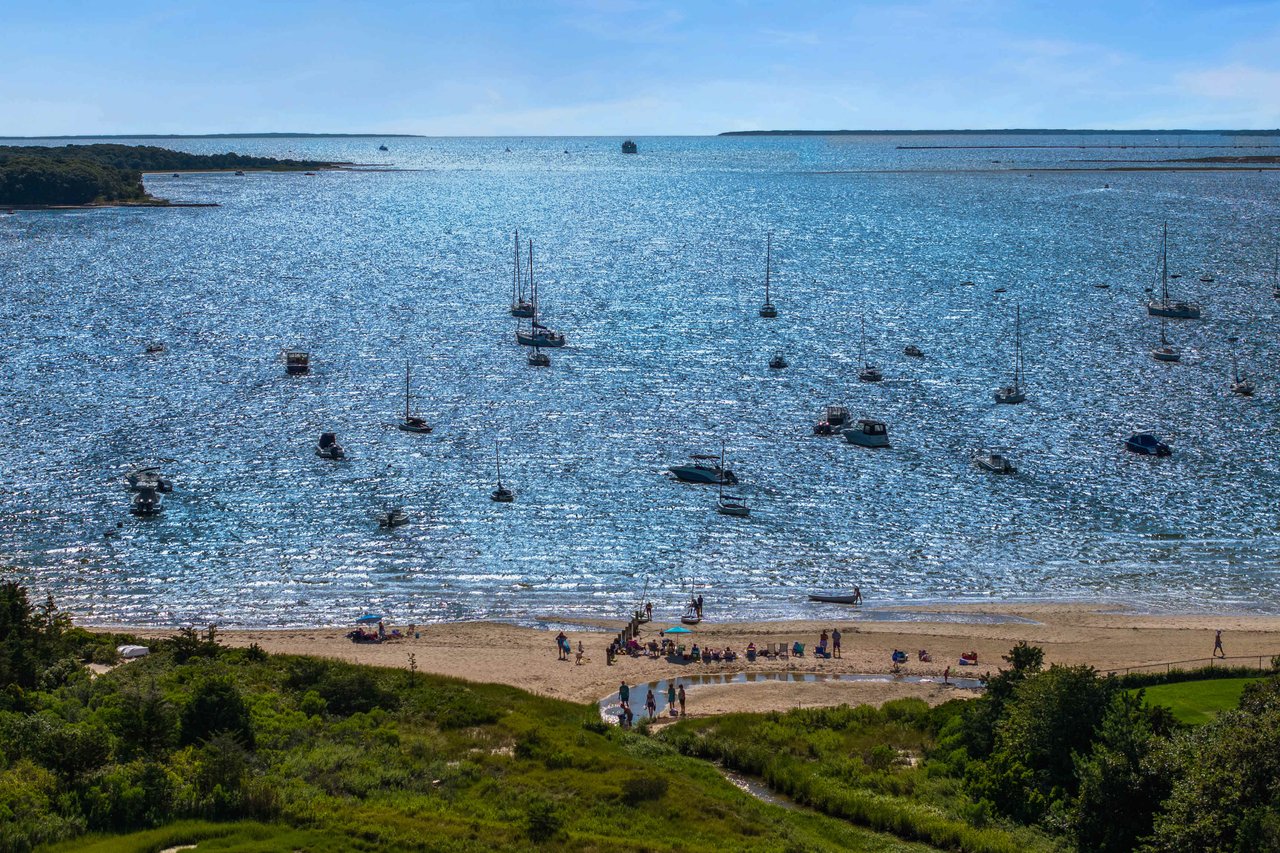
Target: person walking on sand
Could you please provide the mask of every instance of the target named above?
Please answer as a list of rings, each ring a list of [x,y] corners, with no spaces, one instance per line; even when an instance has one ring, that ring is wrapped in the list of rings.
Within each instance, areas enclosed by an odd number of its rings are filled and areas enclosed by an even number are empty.
[[[582,665],[585,650],[583,641],[580,638],[576,653],[575,665]]]
[[[556,641],[558,652],[558,659],[563,661],[568,659],[567,650],[568,638],[561,630],[556,637]]]
[[[650,719],[654,719],[656,716],[656,699],[652,689],[649,689],[647,693],[645,706],[646,708],[647,715]]]
[[[678,700],[680,708],[680,716],[686,716],[686,693],[683,683],[678,688]]]
[[[838,628],[834,628],[831,635],[832,647],[832,654],[834,658],[841,658],[841,633]]]
[[[1222,642],[1222,632],[1220,629],[1215,632],[1215,640],[1214,644],[1213,657],[1226,657]]]
[[[675,682],[668,682],[667,694],[668,708],[671,716],[675,716],[676,714],[677,691]]]
[[[949,678],[951,671],[951,667],[949,664],[945,669],[943,674],[944,678],[944,685],[949,683]]]

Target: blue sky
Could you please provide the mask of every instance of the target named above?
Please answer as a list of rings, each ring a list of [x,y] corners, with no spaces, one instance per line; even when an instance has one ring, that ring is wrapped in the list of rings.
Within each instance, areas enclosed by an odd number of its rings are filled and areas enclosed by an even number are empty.
[[[691,134],[761,128],[1280,128],[1280,2],[922,0],[918,2],[555,0],[540,2],[251,2],[240,0],[0,2],[0,27],[5,45],[0,82],[0,135],[264,131],[395,132],[448,135]]]

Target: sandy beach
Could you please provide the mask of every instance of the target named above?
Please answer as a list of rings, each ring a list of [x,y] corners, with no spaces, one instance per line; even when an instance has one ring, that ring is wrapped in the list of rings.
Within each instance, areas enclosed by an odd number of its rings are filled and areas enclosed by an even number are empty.
[[[504,683],[547,696],[582,702],[595,701],[615,691],[623,679],[633,685],[673,677],[740,672],[889,673],[894,648],[910,653],[905,674],[940,676],[949,664],[953,675],[970,677],[996,671],[1009,648],[1021,639],[1044,648],[1048,663],[1089,664],[1102,671],[1210,657],[1215,630],[1221,629],[1229,664],[1251,666],[1280,653],[1280,617],[1241,615],[1155,615],[1130,612],[1107,605],[1037,604],[912,609],[921,621],[860,621],[703,622],[685,642],[705,647],[730,647],[741,653],[747,645],[802,641],[811,651],[823,629],[841,628],[843,658],[820,660],[808,655],[787,660],[704,664],[676,664],[662,659],[620,658],[611,666],[605,665],[605,650],[615,628],[560,619],[581,629],[566,632],[575,650],[580,640],[586,649],[583,665],[558,660],[553,632],[495,622],[440,623],[419,628],[420,637],[377,644],[355,644],[345,637],[350,628],[223,631],[218,636],[229,646],[259,645],[269,652],[313,655],[388,667],[408,667],[410,654],[421,671],[485,682]],[[936,702],[963,693],[933,684],[828,681],[814,683],[772,682],[697,687],[690,713],[783,709],[803,705],[878,702],[913,694]],[[957,667],[961,652],[977,651],[978,667]],[[654,621],[641,636],[645,640],[674,623]],[[174,631],[151,628],[134,631],[142,637],[167,637]],[[930,652],[932,663],[917,661],[920,648]]]

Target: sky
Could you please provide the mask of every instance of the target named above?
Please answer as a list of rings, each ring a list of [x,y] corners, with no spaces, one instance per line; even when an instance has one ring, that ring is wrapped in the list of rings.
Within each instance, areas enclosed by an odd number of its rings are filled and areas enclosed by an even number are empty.
[[[914,3],[849,0],[620,0],[304,2],[248,0],[45,0],[0,0],[0,136],[289,131],[447,135],[665,135],[760,129],[1280,128],[1280,0],[1052,0],[920,0]]]

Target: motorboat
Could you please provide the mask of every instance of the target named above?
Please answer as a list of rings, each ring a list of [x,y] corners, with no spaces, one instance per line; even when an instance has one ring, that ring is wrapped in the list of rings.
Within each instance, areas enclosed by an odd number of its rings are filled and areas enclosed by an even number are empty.
[[[1017,306],[1015,314],[1015,339],[1012,382],[1007,386],[997,389],[994,393],[994,399],[997,404],[1018,404],[1024,402],[1026,398],[1025,392],[1022,386],[1023,374],[1023,360],[1020,331],[1020,306]]]
[[[842,434],[848,443],[864,447],[873,448],[885,448],[890,447],[886,424],[882,421],[866,418],[857,420],[853,428],[843,429]]]
[[[405,391],[405,408],[402,420],[397,424],[397,428],[401,431],[418,434],[426,434],[432,432],[432,428],[420,414],[411,414],[410,365],[406,360]]]
[[[1184,319],[1201,319],[1201,309],[1199,304],[1183,300],[1172,299],[1169,294],[1168,283],[1169,275],[1167,269],[1167,222],[1162,229],[1162,243],[1160,267],[1161,271],[1161,298],[1149,300],[1147,305],[1149,315],[1165,318]]]
[[[400,507],[389,507],[378,516],[378,524],[381,529],[390,529],[405,525],[409,522],[409,515]]]
[[[235,172],[235,176],[245,176],[245,172],[242,170],[236,170]]]
[[[721,457],[713,454],[693,454],[689,464],[674,466],[668,469],[679,481],[698,484],[738,485],[738,479],[732,470],[724,468],[721,463]]]
[[[322,459],[335,460],[342,460],[345,456],[345,452],[342,446],[338,442],[336,438],[336,434],[332,432],[323,432],[320,436],[315,449],[316,455]]]
[[[495,465],[497,484],[496,488],[491,492],[490,497],[493,502],[508,503],[513,502],[515,498],[515,492],[505,487],[501,479],[500,460],[500,455],[497,443],[495,441]]]
[[[826,436],[833,435],[848,427],[851,423],[850,415],[846,407],[835,405],[829,405],[825,409],[822,419],[813,428],[814,434]]]
[[[384,144],[380,144],[378,148],[379,151],[385,152],[389,150],[387,146]]]
[[[521,268],[519,237],[517,228],[515,235],[512,296],[509,312],[512,317],[526,319],[534,317],[534,307],[532,302],[526,298],[524,288],[524,279]]]
[[[922,350],[917,346],[913,344],[909,344],[903,349],[904,355],[915,358],[920,358],[924,355]]]
[[[148,354],[155,354],[164,353],[166,350],[166,345],[161,342],[157,342],[153,341],[148,343],[145,348],[145,352]]]
[[[153,487],[142,487],[137,490],[132,499],[130,511],[133,515],[141,517],[152,517],[162,514],[164,510],[164,503],[163,496]]]
[[[778,314],[776,307],[771,301],[770,286],[771,258],[771,231],[767,236],[766,263],[765,288],[765,298],[758,312],[760,317],[765,318],[776,318]]]
[[[138,492],[149,489],[161,493],[167,493],[172,491],[172,482],[161,476],[158,466],[140,466],[132,469],[126,475],[126,481],[131,491]]]
[[[1211,275],[1202,275],[1199,280],[1204,283],[1213,283],[1216,279]]]
[[[1152,349],[1151,354],[1153,358],[1159,361],[1168,363],[1179,362],[1181,357],[1180,351],[1167,340],[1165,329],[1165,322],[1162,317],[1161,329],[1160,346]]]
[[[988,451],[979,451],[973,458],[974,463],[983,470],[997,474],[1015,474],[1017,470],[1007,457],[998,452]]]
[[[769,361],[768,365],[770,369],[780,370],[788,367],[788,363],[783,355],[781,351],[776,351]]]
[[[528,329],[521,328],[517,329],[516,334],[517,343],[524,346],[528,346],[548,348],[558,348],[566,346],[566,339],[564,335],[553,330],[541,323],[539,319],[539,309],[538,288],[533,276],[533,258],[532,241],[529,240],[529,258],[528,265],[532,311],[529,316],[530,324]]]
[[[860,594],[839,595],[817,594],[808,594],[808,600],[812,602],[839,604],[859,605],[863,602]]]
[[[621,152],[624,154],[635,154],[639,151],[637,145],[632,139],[626,139],[621,146]]]
[[[540,348],[535,346],[533,350],[527,357],[527,362],[530,366],[541,367],[549,367],[551,363],[550,355],[542,352]]]
[[[291,375],[304,375],[309,373],[309,353],[305,351],[293,350],[287,350],[283,352],[286,374]]]
[[[1125,450],[1141,455],[1163,457],[1170,456],[1172,452],[1171,447],[1151,433],[1136,433],[1125,440]]]

